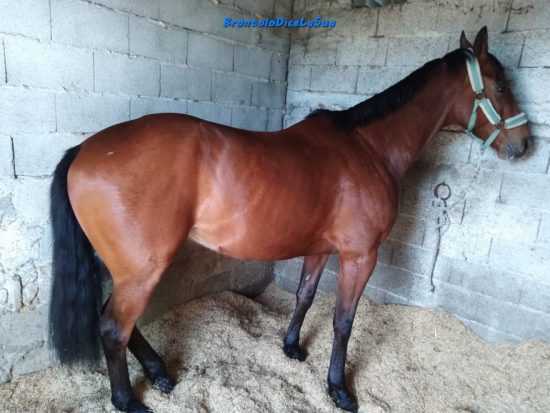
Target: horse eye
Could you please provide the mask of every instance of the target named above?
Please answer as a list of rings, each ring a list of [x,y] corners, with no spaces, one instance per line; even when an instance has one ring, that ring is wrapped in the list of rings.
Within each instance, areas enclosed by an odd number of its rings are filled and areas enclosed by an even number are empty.
[[[504,93],[506,90],[506,86],[504,85],[497,85],[496,89],[498,93]]]

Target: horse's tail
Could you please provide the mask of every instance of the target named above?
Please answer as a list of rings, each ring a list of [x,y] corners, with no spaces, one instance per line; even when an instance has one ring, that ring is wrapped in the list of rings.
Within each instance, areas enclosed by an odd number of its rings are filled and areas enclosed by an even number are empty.
[[[73,364],[79,362],[84,362],[92,365],[97,363],[100,357],[99,328],[100,308],[102,297],[102,288],[98,260],[90,243],[77,220],[69,200],[67,186],[68,169],[80,150],[80,145],[68,150],[56,168],[51,188],[51,218],[53,230],[53,277],[49,316],[49,325],[50,345],[60,362],[64,364]]]

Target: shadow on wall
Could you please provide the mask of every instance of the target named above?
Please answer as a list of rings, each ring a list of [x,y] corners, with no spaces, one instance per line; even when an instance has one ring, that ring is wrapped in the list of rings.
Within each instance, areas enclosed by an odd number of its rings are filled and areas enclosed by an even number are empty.
[[[250,297],[254,297],[262,293],[273,278],[273,264],[269,262],[257,261],[245,261],[223,256],[191,241],[187,241],[180,249],[173,263],[166,272],[156,289],[153,297],[143,316],[141,317],[140,324],[146,324],[165,312],[178,305],[204,295],[228,290],[240,293]]]

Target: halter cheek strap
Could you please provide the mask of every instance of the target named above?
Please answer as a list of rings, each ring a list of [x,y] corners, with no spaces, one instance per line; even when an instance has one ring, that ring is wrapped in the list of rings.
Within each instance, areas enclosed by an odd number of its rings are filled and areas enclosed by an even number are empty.
[[[473,109],[467,127],[465,131],[473,137],[480,139],[473,132],[477,119],[477,112],[480,107],[486,117],[492,125],[497,126],[491,134],[483,143],[481,149],[483,151],[489,147],[497,138],[501,132],[501,128],[510,129],[524,125],[528,122],[526,115],[522,112],[503,121],[498,113],[493,106],[491,102],[484,94],[484,86],[479,63],[472,49],[465,49],[467,69],[472,88],[476,95],[474,101]]]

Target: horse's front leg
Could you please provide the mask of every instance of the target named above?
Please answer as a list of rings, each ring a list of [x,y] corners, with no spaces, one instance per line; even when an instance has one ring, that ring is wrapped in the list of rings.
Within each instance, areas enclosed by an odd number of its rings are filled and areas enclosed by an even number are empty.
[[[345,384],[345,366],[347,347],[353,323],[358,302],[375,267],[377,254],[377,248],[373,248],[365,255],[360,256],[354,255],[350,256],[340,253],[340,270],[337,287],[335,312],[333,322],[334,338],[328,376],[328,388],[329,394],[337,406],[346,411],[357,412],[358,408],[357,401]]]
[[[299,286],[296,295],[296,306],[291,320],[284,338],[283,350],[288,357],[292,359],[296,359],[301,361],[305,360],[306,355],[299,345],[300,332],[305,316],[313,301],[316,291],[318,283],[326,263],[329,255],[305,256]]]

